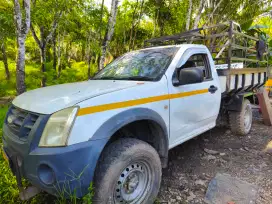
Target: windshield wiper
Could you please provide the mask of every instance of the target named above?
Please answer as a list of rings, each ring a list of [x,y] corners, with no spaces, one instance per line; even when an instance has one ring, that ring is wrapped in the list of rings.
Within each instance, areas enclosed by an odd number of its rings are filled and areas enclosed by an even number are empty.
[[[144,81],[152,81],[155,79],[150,77],[144,76],[129,76],[127,77],[108,77],[94,78],[94,80],[129,80]]]
[[[145,81],[153,81],[154,79],[155,78],[144,76],[129,76],[131,77],[121,78],[124,79],[130,80]]]
[[[112,77],[105,77],[97,78],[93,78],[93,80],[115,80],[118,78],[114,77],[110,76]]]

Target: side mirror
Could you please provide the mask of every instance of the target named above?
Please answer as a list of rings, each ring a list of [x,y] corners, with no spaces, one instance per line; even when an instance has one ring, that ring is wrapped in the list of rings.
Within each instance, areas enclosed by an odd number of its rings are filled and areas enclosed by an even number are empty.
[[[178,78],[178,85],[184,85],[189,84],[200,83],[204,81],[204,74],[202,69],[194,67],[190,67],[192,68],[184,68],[179,71]]]

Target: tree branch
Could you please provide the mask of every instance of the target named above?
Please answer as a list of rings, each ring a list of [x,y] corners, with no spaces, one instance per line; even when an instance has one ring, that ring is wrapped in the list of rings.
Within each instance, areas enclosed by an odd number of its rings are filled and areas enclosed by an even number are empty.
[[[187,32],[190,28],[191,13],[192,11],[192,0],[189,0],[189,4],[187,16],[186,19],[187,17],[186,22],[186,30]]]
[[[41,42],[38,37],[32,24],[31,22],[30,27],[30,29],[32,33],[32,35],[34,39],[40,48],[41,48]]]
[[[194,24],[193,29],[196,29],[198,26],[201,16],[204,6],[204,0],[200,0],[200,2],[197,16],[196,16]]]
[[[36,5],[36,0],[32,0],[32,3],[35,8]]]
[[[56,28],[57,28],[58,22],[62,15],[62,11],[60,11],[55,17],[53,22],[52,27],[49,34],[47,36],[44,43],[45,45],[50,41],[52,37],[54,32],[55,32]]]
[[[217,9],[223,1],[224,0],[220,0],[220,1],[215,7],[209,17],[208,22],[210,21],[214,14]]]
[[[98,32],[99,36],[99,42],[101,43],[102,38],[102,34],[101,31],[102,27],[103,23],[102,25],[103,17],[103,12],[104,4],[104,0],[102,0],[102,2],[100,12],[100,24]]]

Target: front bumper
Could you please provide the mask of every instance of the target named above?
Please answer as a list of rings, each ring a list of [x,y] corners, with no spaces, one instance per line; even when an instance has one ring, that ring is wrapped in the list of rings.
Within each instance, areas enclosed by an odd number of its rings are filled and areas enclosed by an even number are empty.
[[[18,177],[18,172],[21,177],[26,178],[31,184],[51,194],[58,196],[64,196],[68,197],[75,194],[77,197],[81,197],[88,193],[88,189],[92,181],[96,165],[100,155],[108,139],[89,141],[65,147],[49,148],[39,148],[37,144],[33,144],[34,138],[33,142],[16,140],[16,137],[8,128],[4,123],[3,132],[3,148],[10,160],[10,166],[14,174]],[[14,165],[16,161],[18,163]]]

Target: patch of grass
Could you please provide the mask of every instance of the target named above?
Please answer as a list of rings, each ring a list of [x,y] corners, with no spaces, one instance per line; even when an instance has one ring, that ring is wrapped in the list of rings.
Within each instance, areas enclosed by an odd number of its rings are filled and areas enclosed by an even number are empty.
[[[18,202],[17,198],[18,194],[18,191],[16,187],[16,181],[13,176],[8,166],[7,162],[3,159],[2,154],[2,139],[0,142],[1,151],[0,162],[0,203],[7,203],[11,202],[14,203]],[[0,134],[2,138],[2,128],[4,120],[8,107],[7,105],[3,106],[2,104],[0,107]]]
[[[57,77],[58,73],[54,70],[52,66],[52,62],[46,63],[46,73],[42,73],[40,70],[40,65],[35,63],[31,63],[27,62],[25,68],[25,77],[26,75],[25,81],[27,90],[32,90],[41,87],[41,80],[44,75],[46,75],[46,84],[47,86],[60,84],[74,82],[83,81],[88,79],[88,65],[84,62],[78,62],[72,61],[70,67],[65,67],[61,72],[60,77]],[[16,96],[16,65],[14,61],[9,60],[10,80],[6,80],[5,75],[5,71],[3,63],[0,60],[0,97],[9,96]],[[97,66],[93,64],[91,67],[91,75],[92,77],[97,70]]]
[[[2,143],[2,139],[0,141],[1,154],[0,159],[0,203],[21,203],[18,196],[19,191],[18,191],[15,177],[13,176],[8,164],[4,159],[2,155],[2,148],[3,144]],[[8,107],[8,105],[0,105],[0,137],[2,138],[2,128]]]
[[[8,105],[0,105],[0,124],[2,129],[2,125],[3,125],[7,110],[8,110]]]

